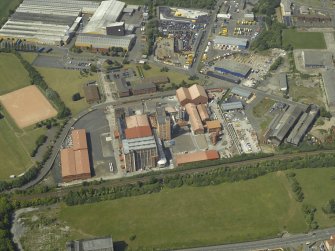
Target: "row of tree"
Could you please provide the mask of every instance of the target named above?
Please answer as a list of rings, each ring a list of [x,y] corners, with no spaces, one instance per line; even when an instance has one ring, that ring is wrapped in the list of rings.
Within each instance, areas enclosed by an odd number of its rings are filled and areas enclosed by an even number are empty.
[[[14,211],[14,207],[12,206],[11,202],[8,197],[4,196],[0,197],[0,251],[12,251],[16,250],[14,243],[12,241],[10,229],[11,229],[11,218]]]
[[[287,160],[271,160],[258,163],[251,165],[242,165],[238,167],[218,167],[203,173],[166,175],[164,178],[159,178],[151,177],[148,182],[133,184],[117,187],[104,187],[95,189],[91,187],[87,188],[83,188],[79,191],[74,192],[70,192],[65,196],[64,201],[69,205],[73,205],[87,203],[91,203],[106,200],[112,200],[120,198],[140,195],[144,194],[160,192],[164,187],[171,188],[180,187],[185,185],[199,187],[220,184],[226,182],[237,182],[237,181],[253,179],[267,174],[272,172],[281,171],[292,169],[305,168],[332,167],[335,160],[335,154],[321,154],[316,156],[298,157]]]
[[[15,54],[28,73],[31,81],[31,84],[39,86],[39,87],[45,94],[48,99],[55,105],[58,110],[58,118],[61,119],[65,118],[71,115],[70,109],[66,107],[64,103],[61,99],[58,93],[48,86],[47,84],[39,72],[27,61],[18,53],[16,52],[13,54]]]
[[[292,192],[294,193],[294,197],[296,201],[301,202],[304,200],[304,194],[300,185],[295,176],[297,175],[293,172],[289,172],[291,173],[287,173],[287,175],[286,175],[289,181],[291,188]]]

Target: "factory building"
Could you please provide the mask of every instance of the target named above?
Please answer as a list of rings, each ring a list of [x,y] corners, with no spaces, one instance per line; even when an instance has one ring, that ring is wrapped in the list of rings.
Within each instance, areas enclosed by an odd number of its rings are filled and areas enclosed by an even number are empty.
[[[231,89],[231,93],[245,99],[247,99],[251,98],[252,94],[253,93],[249,91],[236,86]]]
[[[126,139],[122,140],[123,151],[124,155],[125,163],[125,167],[128,172],[133,172],[139,170],[143,170],[148,168],[152,168],[156,166],[158,159],[158,152],[155,137],[153,136],[146,137],[136,138],[130,139]]]
[[[309,107],[309,111],[308,112],[304,112],[296,124],[287,138],[287,142],[296,146],[300,145],[299,144],[303,139],[306,134],[310,129],[312,127],[318,116],[320,111],[318,107],[314,105]]]
[[[78,240],[70,241],[66,243],[66,251],[114,251],[113,242],[112,237],[107,237],[103,238],[98,238],[92,239]]]
[[[123,97],[127,97],[131,95],[130,94],[129,88],[125,79],[123,78],[119,78],[114,80],[117,92],[117,94],[119,98]]]
[[[218,72],[231,74],[238,77],[245,78],[248,76],[251,70],[251,66],[250,68],[249,66],[228,60],[221,60],[223,61],[218,61],[214,66],[214,70]]]
[[[207,127],[208,133],[218,133],[220,132],[222,128],[221,123],[219,120],[215,120],[211,121],[206,121],[206,125]]]
[[[248,46],[248,40],[244,38],[231,37],[227,36],[216,36],[213,41],[214,41],[214,46],[220,46],[218,47],[225,45],[233,46],[237,46],[240,50],[243,50],[247,48]]]
[[[209,150],[205,151],[198,151],[196,152],[179,155],[176,156],[176,165],[179,166],[196,162],[211,160],[216,160],[220,158],[219,154],[217,151],[213,150]]]
[[[302,51],[302,55],[303,63],[304,67],[309,68],[324,68],[333,66],[333,57],[331,53],[322,51]]]
[[[277,115],[271,122],[268,130],[265,134],[265,138],[270,142],[276,145],[280,145],[287,136],[300,118],[302,114],[302,112],[301,108],[294,106],[290,106],[286,111],[282,113]]]
[[[123,22],[117,22],[112,24],[107,27],[106,28],[106,33],[107,35],[120,36],[124,36],[126,32],[125,25],[125,23]]]
[[[164,141],[165,140],[171,140],[171,125],[170,116],[167,115],[164,107],[157,107],[156,110],[157,128],[157,133],[159,138]]]
[[[86,101],[86,102],[91,104],[96,102],[100,101],[100,95],[98,86],[95,84],[89,84],[85,86],[84,85],[84,90]]]
[[[111,27],[117,22],[120,17],[125,6],[125,3],[123,2],[118,1],[114,0],[110,0],[106,1],[102,1],[101,3],[85,27],[82,33],[97,34],[104,35],[108,35],[106,30],[110,27]]]
[[[328,70],[322,73],[323,84],[324,86],[326,97],[328,106],[331,108],[335,108],[335,70],[331,69],[332,70]]]
[[[98,7],[100,3],[87,1],[77,1],[57,0],[53,1],[49,0],[24,0],[0,30],[0,38],[20,39],[25,40],[29,43],[36,43],[52,45],[61,45],[65,43],[68,43],[78,28],[81,21],[81,13],[93,13]]]
[[[218,72],[208,71],[207,70],[207,75],[215,78],[230,82],[235,84],[239,84],[241,82],[240,78],[237,77],[233,75],[229,74],[223,74]]]
[[[280,73],[278,76],[278,80],[279,90],[285,92],[287,92],[288,88],[287,74],[285,73]]]
[[[63,182],[69,182],[75,180],[82,179],[86,179],[91,177],[90,166],[86,136],[86,132],[83,128],[78,130],[73,130],[71,134],[72,146],[68,148],[61,149],[60,153],[61,157],[61,170],[62,178]]]
[[[146,83],[132,84],[131,87],[131,93],[134,95],[139,95],[151,93],[155,93],[157,91],[157,87],[152,83],[148,82]]]
[[[199,104],[198,106],[197,104],[197,109],[202,122],[204,122],[210,120],[209,114],[208,113],[207,108],[205,104]]]
[[[117,36],[104,35],[84,34],[83,33],[78,35],[77,40],[76,38],[75,46],[80,48],[92,50],[93,51],[108,52],[110,48],[114,47],[118,47],[128,51],[133,47],[135,40],[135,35]]]
[[[178,100],[182,106],[184,106],[189,103],[195,104],[196,105],[200,104],[204,104],[208,103],[208,97],[204,87],[203,87],[199,85],[195,84],[188,88],[182,87],[181,86],[178,90],[177,88],[176,95]]]
[[[204,127],[201,119],[198,112],[197,107],[195,104],[189,103],[185,105],[185,107],[186,111],[189,116],[189,121],[191,125],[191,128],[194,134],[203,134],[204,132]]]
[[[239,110],[243,109],[243,105],[242,102],[238,101],[236,102],[224,103],[223,102],[221,106],[223,111],[238,110]]]

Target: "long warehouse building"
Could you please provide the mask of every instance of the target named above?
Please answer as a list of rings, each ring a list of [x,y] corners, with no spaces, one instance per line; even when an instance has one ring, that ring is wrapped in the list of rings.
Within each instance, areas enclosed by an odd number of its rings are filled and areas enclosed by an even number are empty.
[[[79,1],[57,0],[53,1],[49,0],[24,0],[14,13],[0,30],[0,38],[20,39],[24,39],[28,42],[55,45],[57,45],[69,42],[69,41],[81,22],[81,15],[84,13],[93,14],[99,6],[99,3],[87,1]]]

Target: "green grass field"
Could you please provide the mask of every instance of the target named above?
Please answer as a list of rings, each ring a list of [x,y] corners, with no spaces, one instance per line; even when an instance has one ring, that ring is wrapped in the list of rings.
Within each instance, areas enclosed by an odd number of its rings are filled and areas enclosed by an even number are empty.
[[[323,99],[322,96],[322,91],[320,87],[312,87],[314,88],[297,85],[293,80],[292,82],[289,86],[289,94],[293,99],[294,101],[301,102],[308,104],[314,103],[315,104],[320,105],[324,105]]]
[[[2,24],[9,15],[10,14],[10,10],[14,11],[18,5],[19,5],[21,1],[19,0],[1,0],[0,3],[0,24]]]
[[[270,109],[275,103],[275,101],[271,99],[267,98],[263,98],[253,109],[253,115],[258,118],[260,118],[264,116]]]
[[[187,82],[188,83],[198,83],[201,81],[197,80],[192,81],[188,79],[189,77],[188,75],[180,73],[173,70],[169,70],[168,72],[162,72],[159,70],[163,67],[159,67],[155,65],[149,64],[151,68],[152,69],[146,70],[145,71],[141,65],[142,64],[132,64],[128,65],[125,65],[125,68],[133,68],[136,72],[138,75],[138,72],[136,68],[137,65],[142,67],[143,71],[144,77],[166,76],[169,78],[171,83],[180,84],[183,80]]]
[[[322,212],[322,208],[326,203],[329,199],[335,199],[335,168],[320,168],[318,169],[306,169],[296,170],[297,178],[301,186],[305,196],[304,202],[311,204],[317,208],[316,217],[318,223],[323,227],[329,227],[334,226],[335,222],[335,218],[334,217],[330,219],[327,215]]]
[[[327,49],[326,44],[323,33],[319,32],[297,32],[296,30],[290,29],[285,29],[282,34],[283,44],[284,47],[290,45],[292,45],[294,49]]]
[[[31,65],[36,58],[37,56],[37,53],[33,52],[20,52],[20,53],[25,60],[27,60]]]
[[[0,53],[0,95],[2,95],[18,89],[29,85],[30,81],[28,73],[21,64],[20,62],[15,55],[7,53]]]
[[[11,128],[7,120],[3,118],[0,121],[0,160],[1,158],[0,167],[0,179],[8,179],[10,175],[17,175],[23,172],[33,164],[30,158],[29,154],[22,143]]]
[[[205,187],[184,187],[176,189],[165,189],[161,193],[136,197],[70,207],[65,207],[61,210],[60,217],[64,223],[77,231],[79,230],[86,234],[98,236],[112,235],[115,241],[125,241],[133,249],[142,248],[148,250],[154,248],[166,249],[178,247],[186,247],[245,241],[275,236],[285,230],[291,233],[304,232],[307,227],[304,220],[300,204],[294,200],[289,187],[287,178],[282,171],[252,180]],[[133,242],[128,239],[131,234],[136,234],[136,238]]]
[[[44,78],[48,85],[49,86],[56,91],[57,91],[61,98],[64,102],[66,106],[70,109],[73,115],[75,115],[89,106],[84,98],[76,102],[72,101],[72,95],[78,92],[84,97],[83,86],[86,83],[92,80],[98,80],[98,74],[93,74],[92,76],[82,77],[79,71],[48,68],[44,68],[38,67],[38,70]]]

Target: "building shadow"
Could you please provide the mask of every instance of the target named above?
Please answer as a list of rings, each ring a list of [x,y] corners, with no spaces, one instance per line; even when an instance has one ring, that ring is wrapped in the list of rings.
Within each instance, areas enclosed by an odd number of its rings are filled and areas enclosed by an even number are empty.
[[[94,176],[95,176],[95,171],[93,162],[92,149],[92,143],[90,133],[87,132],[86,135],[87,141],[88,151],[89,159],[90,167],[91,175]]]
[[[125,251],[127,249],[128,245],[125,241],[117,241],[113,243],[114,249],[114,251]]]

